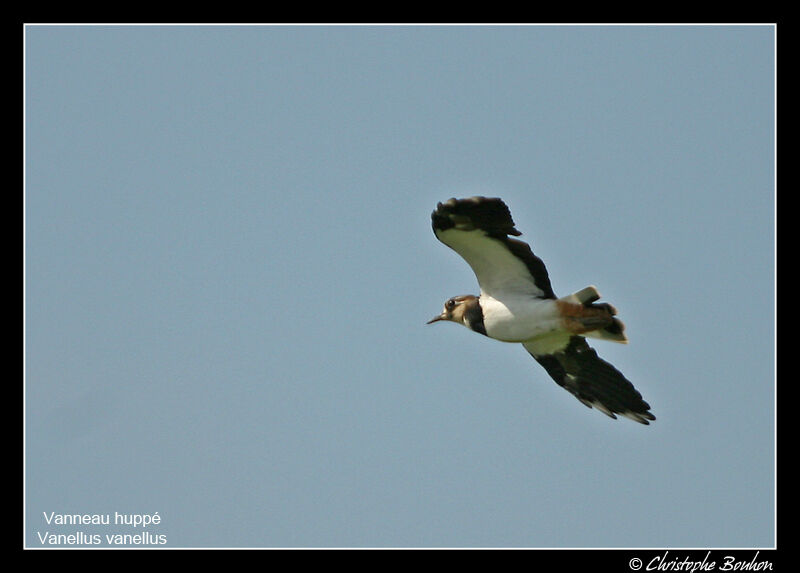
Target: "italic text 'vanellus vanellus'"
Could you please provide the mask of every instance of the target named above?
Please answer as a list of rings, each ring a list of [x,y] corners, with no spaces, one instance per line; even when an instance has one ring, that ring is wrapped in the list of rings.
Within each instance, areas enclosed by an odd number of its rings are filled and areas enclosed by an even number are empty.
[[[532,251],[528,244],[512,237],[522,235],[515,227],[508,206],[499,198],[474,197],[466,199],[451,199],[438,205],[432,216],[432,227],[437,238],[464,258],[476,275],[480,288],[480,296],[462,295],[447,299],[442,313],[428,323],[445,320],[462,324],[474,331],[500,341],[522,344],[556,382],[587,406],[595,408],[615,419],[617,413],[645,425],[655,419],[648,404],[630,382],[612,365],[602,360],[586,341],[587,337],[627,343],[623,324],[616,316],[616,309],[608,303],[596,303],[600,296],[595,286],[589,286],[573,294],[558,299],[554,293],[544,264]]]

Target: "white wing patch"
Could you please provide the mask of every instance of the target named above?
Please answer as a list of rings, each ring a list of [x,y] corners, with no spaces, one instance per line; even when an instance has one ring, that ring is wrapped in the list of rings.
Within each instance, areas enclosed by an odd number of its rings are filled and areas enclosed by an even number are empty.
[[[506,293],[525,294],[536,297],[544,297],[545,293],[536,283],[525,263],[511,252],[503,242],[489,237],[482,229],[461,230],[456,227],[445,230],[436,230],[438,239],[453,249],[466,260],[475,274],[481,289],[481,293],[502,300]]]
[[[523,345],[529,353],[533,355],[534,357],[553,354],[565,350],[569,343],[572,335],[564,331],[555,331],[549,334],[541,336],[523,343]]]

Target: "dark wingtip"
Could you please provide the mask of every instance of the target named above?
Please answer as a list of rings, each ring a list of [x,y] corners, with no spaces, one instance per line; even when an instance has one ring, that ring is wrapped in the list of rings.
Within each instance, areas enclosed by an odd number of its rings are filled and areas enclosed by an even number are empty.
[[[509,209],[502,199],[479,196],[475,196],[462,199],[451,198],[443,202],[439,202],[432,214],[433,229],[444,230],[451,228],[455,225],[453,219],[457,218],[469,221],[475,228],[479,228],[492,234],[518,236],[523,234],[516,229]]]

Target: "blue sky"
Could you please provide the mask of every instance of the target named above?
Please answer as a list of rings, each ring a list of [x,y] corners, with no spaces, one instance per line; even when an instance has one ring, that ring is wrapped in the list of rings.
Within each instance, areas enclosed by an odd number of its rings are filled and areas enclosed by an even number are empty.
[[[146,531],[164,535],[169,547],[769,547],[775,544],[775,58],[772,26],[27,26],[25,33],[25,534],[28,547],[42,546],[36,533],[142,533],[132,526],[48,525],[44,514],[156,514],[162,519]],[[631,341],[627,346],[597,341],[592,346],[633,381],[659,418],[649,428],[587,409],[554,383],[520,346],[493,341],[451,324],[424,325],[451,295],[478,292],[468,265],[433,237],[429,215],[439,200],[473,195],[502,196],[524,238],[545,262],[559,296],[593,283],[618,309]]]

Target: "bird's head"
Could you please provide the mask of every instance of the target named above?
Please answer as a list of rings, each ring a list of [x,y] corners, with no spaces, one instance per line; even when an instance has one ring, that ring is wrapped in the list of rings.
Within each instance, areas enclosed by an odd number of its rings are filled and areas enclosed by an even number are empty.
[[[426,323],[429,324],[444,320],[459,323],[468,326],[465,315],[469,309],[477,305],[477,297],[473,295],[459,295],[448,299],[444,304],[443,312],[436,316]]]

